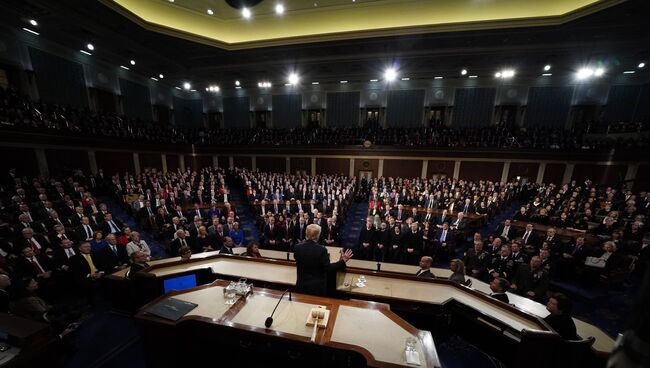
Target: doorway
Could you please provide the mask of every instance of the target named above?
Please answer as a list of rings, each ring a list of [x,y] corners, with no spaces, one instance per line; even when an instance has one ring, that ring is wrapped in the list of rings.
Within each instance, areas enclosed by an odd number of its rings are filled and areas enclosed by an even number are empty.
[[[364,170],[360,170],[359,173],[359,179],[366,179],[366,181],[370,181],[371,180],[373,175],[373,171]]]

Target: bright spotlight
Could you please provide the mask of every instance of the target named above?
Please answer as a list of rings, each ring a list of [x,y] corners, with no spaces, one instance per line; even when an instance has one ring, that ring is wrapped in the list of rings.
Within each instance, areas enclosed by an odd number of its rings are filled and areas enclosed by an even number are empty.
[[[288,82],[293,85],[297,84],[299,80],[299,78],[297,74],[295,73],[291,73],[288,78]]]
[[[497,72],[495,75],[495,78],[500,78],[502,77],[502,73],[501,72]]]
[[[643,68],[645,67],[645,63],[643,62],[642,62],[638,64],[638,68]]]
[[[252,14],[251,15],[251,11],[247,8],[242,8],[241,12],[243,17],[246,19],[250,19]]]
[[[465,75],[469,72],[465,69],[464,69],[461,71],[461,75]]]
[[[592,77],[594,74],[594,70],[589,68],[582,68],[577,72],[576,77],[581,80],[583,80]]]
[[[136,65],[135,60],[130,60],[130,64],[133,65],[135,65],[135,63]]]
[[[33,26],[38,26],[38,22],[34,19],[32,19],[28,22]]]
[[[502,72],[502,77],[505,78],[510,78],[514,77],[515,73],[515,71],[513,70],[505,70],[503,71]]]
[[[239,80],[236,80],[235,83],[236,86],[240,86],[241,84]]]
[[[276,14],[278,15],[282,15],[284,13],[285,9],[283,5],[281,4],[276,4],[275,9]]]
[[[393,81],[396,79],[397,75],[397,73],[395,69],[393,68],[389,68],[385,70],[384,76],[385,80],[389,82]]]
[[[604,68],[597,68],[594,73],[595,76],[597,77],[601,77],[605,72]]]
[[[87,49],[92,51],[93,49],[94,51],[94,45],[90,43],[88,43],[86,47],[87,47]]]
[[[183,84],[183,88],[186,90],[190,90],[191,88],[191,84],[188,82],[184,82]]]
[[[162,79],[164,78],[164,75],[163,74],[159,74],[159,78]]]
[[[547,65],[549,64],[545,65],[543,69],[545,70],[543,71],[549,71],[551,69],[551,65]]]
[[[213,15],[214,13],[212,9],[207,9],[207,14],[209,15]]]

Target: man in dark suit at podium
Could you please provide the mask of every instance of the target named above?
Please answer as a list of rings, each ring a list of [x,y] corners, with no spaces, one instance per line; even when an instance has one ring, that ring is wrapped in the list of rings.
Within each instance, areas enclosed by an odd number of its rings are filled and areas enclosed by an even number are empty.
[[[340,261],[330,264],[329,256],[326,248],[318,243],[321,231],[321,227],[315,224],[307,225],[306,234],[306,241],[295,246],[294,253],[294,257],[296,261],[297,273],[296,292],[321,296],[325,296],[327,292],[327,275],[330,271],[335,272],[345,269],[345,264],[353,255],[351,250],[349,249],[341,253]]]

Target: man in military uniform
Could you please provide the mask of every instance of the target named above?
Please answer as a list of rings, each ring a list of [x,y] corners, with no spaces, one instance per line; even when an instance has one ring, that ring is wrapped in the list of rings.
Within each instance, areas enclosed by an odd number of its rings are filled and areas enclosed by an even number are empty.
[[[483,249],[483,241],[479,239],[474,241],[474,247],[467,250],[464,255],[464,262],[467,275],[483,280],[484,280],[488,277],[487,269],[489,264],[490,266],[491,258],[490,253]]]
[[[549,285],[549,276],[547,271],[542,266],[542,261],[539,256],[532,257],[529,265],[522,265],[519,269],[516,276],[512,281],[511,286],[511,291],[539,302],[543,302]]]
[[[515,274],[520,265],[529,263],[528,262],[528,256],[522,251],[521,246],[521,242],[517,239],[512,241],[511,248],[511,257],[515,263]]]
[[[503,245],[500,250],[500,254],[497,256],[492,258],[491,262],[488,268],[488,272],[492,279],[497,277],[501,277],[510,280],[514,275],[515,268],[516,266],[514,261],[511,257],[511,250],[507,245]]]

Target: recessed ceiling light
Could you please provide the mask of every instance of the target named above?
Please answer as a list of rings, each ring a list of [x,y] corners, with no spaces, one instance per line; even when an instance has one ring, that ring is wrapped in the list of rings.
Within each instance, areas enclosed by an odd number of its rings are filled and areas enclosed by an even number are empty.
[[[465,69],[464,69],[461,71],[461,75],[465,75],[469,72]]]
[[[397,76],[397,73],[395,69],[393,68],[389,68],[385,70],[384,76],[385,80],[390,82],[391,81],[395,80]]]
[[[39,35],[41,34],[37,32],[27,28],[23,27],[22,29],[27,32],[31,33],[35,35]]]
[[[235,89],[240,89],[243,87],[239,86],[236,86]]]
[[[551,69],[551,65],[548,65],[548,64],[544,66],[543,70],[545,71],[549,71]]]
[[[183,84],[183,88],[186,90],[190,90],[191,88],[191,84],[188,82],[184,82]]]
[[[645,63],[643,62],[642,62],[638,64],[638,68],[643,68],[645,67]]]
[[[469,78],[478,78],[478,76],[476,75],[470,75]]]
[[[213,15],[214,13],[212,9],[207,9],[207,14],[209,15]]]
[[[135,63],[136,65],[135,60],[130,60],[130,64],[133,65],[135,65]]]
[[[121,65],[120,66],[121,68],[126,70],[130,70],[128,67]]]
[[[240,86],[241,84],[239,80],[236,80],[235,83],[236,86]]]
[[[196,92],[196,89],[192,89],[189,91],[193,92]]]
[[[87,49],[92,51],[93,49],[94,51],[94,45],[90,43],[89,42],[86,46]]]
[[[164,75],[163,74],[159,74],[159,78],[162,79],[164,78]]]
[[[158,79],[154,77],[150,77],[150,79],[154,81],[158,81]]]
[[[506,69],[508,70],[503,70],[502,73],[501,72],[503,78],[510,78],[514,77],[515,73],[515,71],[510,69]]]
[[[275,9],[276,14],[281,15],[284,13],[285,9],[283,4],[278,4],[280,3],[276,4]]]
[[[319,82],[315,81],[310,84],[314,85],[319,85]]]
[[[90,56],[92,55],[91,53],[84,50],[78,50],[82,53]]]
[[[495,72],[495,78],[500,78],[502,77],[502,73],[501,72],[497,72],[496,74]]]
[[[245,19],[247,19],[251,18],[251,12],[248,8],[244,7],[241,11],[242,15]]]
[[[341,80],[340,83],[342,84],[346,84],[349,82],[346,80]]]
[[[370,79],[370,82],[378,82],[378,79]]]
[[[604,68],[597,68],[594,73],[595,76],[597,77],[601,77],[605,72]]]
[[[288,78],[289,85],[290,84],[294,84],[294,85],[298,83],[299,79],[298,75],[295,73],[291,73]]]
[[[550,73],[543,73],[542,76],[547,77],[547,76],[551,76],[554,74]]]
[[[623,74],[633,74],[636,72],[632,70],[630,71],[624,71]]]
[[[176,86],[174,88],[178,90],[182,90],[180,87]]]
[[[33,26],[38,26],[38,22],[34,19],[30,19],[32,20],[29,20],[29,23]]]
[[[175,0],[167,0],[171,3],[174,3]]]
[[[441,76],[435,76],[434,79],[439,80],[444,78]]]
[[[403,81],[408,81],[411,79],[408,77],[404,77],[400,79]]]
[[[581,80],[586,79],[594,75],[594,73],[593,69],[587,68],[582,68],[577,72],[576,77]]]

